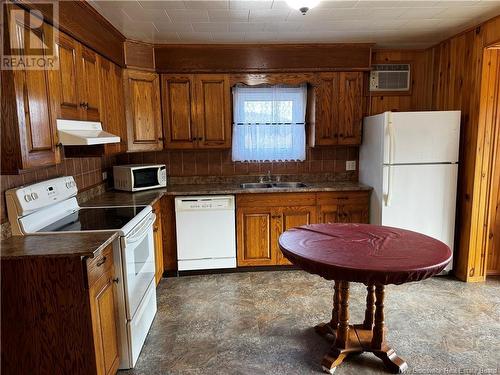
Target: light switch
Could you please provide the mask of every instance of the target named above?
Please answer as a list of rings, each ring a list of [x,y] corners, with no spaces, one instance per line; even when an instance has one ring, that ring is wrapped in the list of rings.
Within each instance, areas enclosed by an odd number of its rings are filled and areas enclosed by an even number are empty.
[[[350,160],[352,161],[346,161],[346,171],[352,171],[356,170],[356,161],[354,160]]]
[[[107,173],[108,172],[104,171],[102,173],[102,178],[103,180],[107,180]]]

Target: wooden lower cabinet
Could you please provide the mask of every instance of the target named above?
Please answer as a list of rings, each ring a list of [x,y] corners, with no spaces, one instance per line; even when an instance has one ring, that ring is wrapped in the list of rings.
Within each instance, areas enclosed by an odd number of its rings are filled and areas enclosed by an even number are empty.
[[[158,200],[153,206],[153,211],[156,216],[156,220],[153,227],[154,236],[155,256],[155,279],[156,285],[158,285],[163,275],[164,270],[163,247],[163,232],[162,219],[163,221],[161,206],[161,200]]]
[[[115,294],[114,269],[112,267],[102,275],[89,290],[90,303],[96,360],[97,374],[101,375],[115,374],[119,365],[119,358],[116,323]]]
[[[78,255],[1,257],[1,323],[2,327],[1,342],[1,374],[69,374],[108,375],[116,373],[119,365],[119,350],[117,328],[118,309],[116,303],[116,282],[113,261],[113,245],[111,244],[94,254],[93,258],[83,258]],[[60,246],[66,240],[54,239],[54,246]]]
[[[285,231],[291,228],[304,225],[312,224],[317,222],[317,212],[316,207],[312,206],[306,206],[304,207],[282,207],[280,211],[281,211],[281,219],[278,228],[278,238]],[[283,255],[279,248],[277,240],[275,243],[277,256],[277,265],[290,265],[293,264],[287,260]]]
[[[237,260],[238,266],[251,266],[276,265],[276,253],[274,244],[277,240],[275,227],[276,225],[275,221],[278,216],[273,208],[257,208],[246,207],[237,209]]]
[[[89,293],[90,307],[96,363],[96,374],[101,375],[116,374],[119,364],[119,354],[117,330],[116,324],[117,320],[116,301],[115,299],[116,291],[115,275],[113,263],[113,247],[110,245],[97,256],[87,261],[87,269],[89,284]]]
[[[243,194],[237,196],[237,212],[236,216],[237,228],[237,267],[287,265],[291,264],[283,255],[278,245],[279,236],[285,231],[291,228],[308,224],[338,222],[367,223],[369,208],[369,191],[355,191],[351,192],[291,193]]]

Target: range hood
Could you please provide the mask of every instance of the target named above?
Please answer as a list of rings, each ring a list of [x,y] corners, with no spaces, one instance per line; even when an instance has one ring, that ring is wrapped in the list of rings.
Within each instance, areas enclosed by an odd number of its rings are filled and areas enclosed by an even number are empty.
[[[96,145],[100,144],[119,143],[121,138],[110,133],[103,131],[101,122],[82,121],[57,119],[56,122],[58,134],[59,142],[64,146]]]

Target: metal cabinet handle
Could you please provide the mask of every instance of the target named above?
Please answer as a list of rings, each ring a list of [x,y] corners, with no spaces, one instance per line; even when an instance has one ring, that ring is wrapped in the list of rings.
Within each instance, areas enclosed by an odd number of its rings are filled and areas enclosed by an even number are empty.
[[[116,278],[112,279],[113,282],[117,284],[119,282],[119,278]]]
[[[105,256],[95,264],[97,265],[95,266],[99,266],[98,267],[102,265],[106,262],[106,256]]]

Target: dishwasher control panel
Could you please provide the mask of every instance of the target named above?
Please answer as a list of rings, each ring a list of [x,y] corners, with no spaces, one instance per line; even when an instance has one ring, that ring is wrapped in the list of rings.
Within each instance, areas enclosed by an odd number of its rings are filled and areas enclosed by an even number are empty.
[[[204,196],[202,197],[179,197],[175,198],[175,203],[176,211],[201,210],[230,210],[234,209],[235,205],[234,200],[234,196]]]

